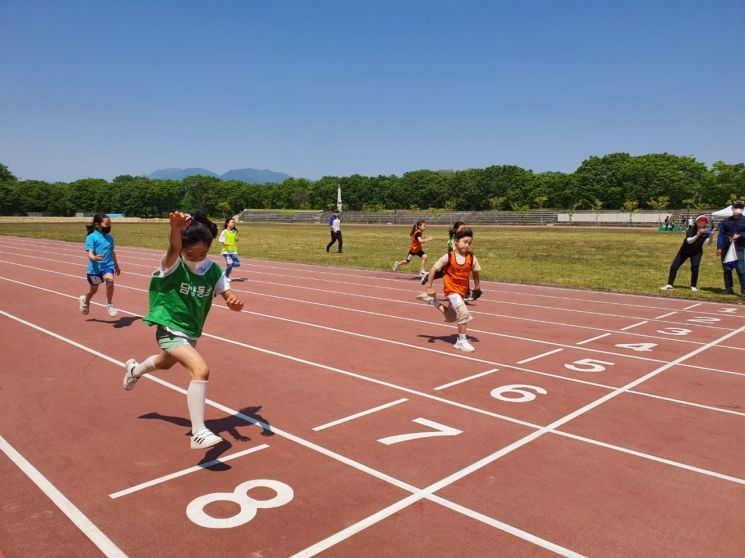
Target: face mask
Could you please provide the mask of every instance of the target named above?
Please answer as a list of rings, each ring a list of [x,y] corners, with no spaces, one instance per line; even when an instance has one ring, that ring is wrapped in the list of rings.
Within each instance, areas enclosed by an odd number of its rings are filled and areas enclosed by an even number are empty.
[[[105,234],[109,234],[111,230],[111,226],[107,226],[109,227],[102,227],[100,228],[100,232],[105,235]]]
[[[199,274],[203,271],[207,261],[206,259],[199,261],[191,261],[186,259],[182,257],[182,260],[184,263],[192,273]]]
[[[736,208],[733,210],[733,214],[736,215],[742,215],[743,211],[744,210],[740,208]]]

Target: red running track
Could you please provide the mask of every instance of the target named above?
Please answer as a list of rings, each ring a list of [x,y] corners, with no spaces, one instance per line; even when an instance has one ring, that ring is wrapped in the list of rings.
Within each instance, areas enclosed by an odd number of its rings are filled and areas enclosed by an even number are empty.
[[[121,314],[113,320],[95,303],[89,316],[79,315],[76,298],[85,290],[83,249],[80,244],[35,240],[32,259],[25,239],[0,236],[0,346],[6,358],[1,377],[0,464],[5,496],[0,513],[0,553],[10,556],[388,556],[741,556],[745,543],[745,311],[741,306],[554,288],[484,282],[484,297],[470,307],[475,317],[468,331],[477,352],[465,355],[452,348],[456,330],[414,299],[421,287],[413,275],[244,259],[232,286],[247,304],[239,315],[216,303],[198,347],[212,368],[206,423],[227,442],[204,453],[189,450],[184,369],[177,368],[140,382],[132,393],[121,390],[122,361],[155,353],[154,332],[139,320],[146,311],[148,276],[162,255],[157,251],[119,247],[121,269],[114,298]]]

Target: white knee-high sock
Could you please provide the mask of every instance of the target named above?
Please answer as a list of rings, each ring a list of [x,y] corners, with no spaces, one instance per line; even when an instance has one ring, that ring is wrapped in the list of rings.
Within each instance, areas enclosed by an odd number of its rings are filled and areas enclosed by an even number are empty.
[[[146,359],[142,362],[137,364],[134,368],[132,372],[133,375],[138,378],[142,376],[143,374],[152,372],[158,369],[155,364],[156,355],[152,355]]]
[[[192,380],[189,384],[187,392],[187,401],[192,427],[192,436],[205,428],[204,419],[206,396],[208,385],[208,381]]]

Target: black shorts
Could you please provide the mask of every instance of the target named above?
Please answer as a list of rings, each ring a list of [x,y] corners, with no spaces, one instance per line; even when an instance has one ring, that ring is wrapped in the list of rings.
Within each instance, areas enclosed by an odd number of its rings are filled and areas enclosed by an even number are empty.
[[[411,251],[409,251],[407,257],[407,261],[412,261],[413,257],[417,256],[421,258],[425,255],[424,251],[420,249],[419,251],[415,253]]]

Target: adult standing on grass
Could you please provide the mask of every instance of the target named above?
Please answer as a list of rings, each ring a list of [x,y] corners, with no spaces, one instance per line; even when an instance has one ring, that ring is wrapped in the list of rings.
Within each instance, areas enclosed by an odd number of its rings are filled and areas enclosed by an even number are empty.
[[[719,223],[717,242],[717,256],[722,259],[723,273],[725,289],[725,294],[735,294],[733,288],[732,268],[723,261],[731,243],[735,242],[735,248],[737,256],[735,267],[740,283],[740,292],[741,296],[745,297],[745,263],[744,259],[745,243],[745,219],[742,218],[743,211],[745,204],[744,200],[736,200],[732,202],[732,216],[724,219]]]
[[[338,241],[338,253],[343,253],[343,244],[342,233],[340,229],[340,221],[338,209],[335,209],[329,219],[329,225],[331,240],[326,247],[327,254],[333,244]]]
[[[709,218],[705,215],[700,215],[695,220],[695,224],[689,227],[686,232],[686,236],[677,254],[670,267],[667,285],[661,287],[661,290],[669,290],[673,289],[676,276],[678,270],[688,258],[691,264],[691,280],[690,285],[691,291],[696,292],[700,264],[703,253],[703,247],[704,243],[711,244],[711,231]]]

